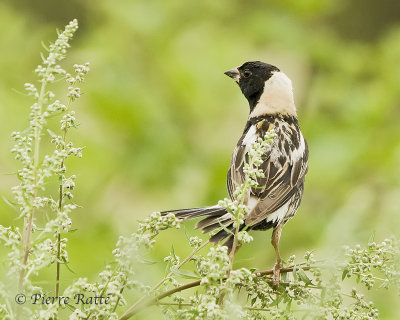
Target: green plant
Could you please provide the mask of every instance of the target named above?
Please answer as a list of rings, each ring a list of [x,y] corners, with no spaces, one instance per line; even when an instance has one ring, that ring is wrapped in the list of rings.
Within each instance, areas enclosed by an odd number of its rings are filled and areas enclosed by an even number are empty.
[[[18,218],[23,220],[23,228],[0,226],[0,235],[6,246],[11,248],[8,257],[9,273],[9,280],[3,288],[3,292],[24,292],[28,295],[34,292],[43,292],[42,288],[36,286],[30,279],[33,275],[37,275],[44,268],[52,264],[56,264],[55,289],[55,296],[59,297],[59,289],[60,270],[61,265],[68,265],[68,255],[66,249],[67,238],[62,236],[71,231],[72,222],[69,214],[78,206],[72,202],[76,176],[71,174],[67,175],[66,164],[67,159],[72,156],[82,157],[82,147],[75,147],[73,143],[67,139],[67,134],[70,129],[76,127],[75,113],[71,108],[72,103],[80,97],[80,85],[84,80],[89,68],[88,63],[81,65],[74,65],[72,74],[66,72],[59,64],[66,56],[70,41],[78,26],[77,20],[73,20],[68,24],[63,32],[59,32],[57,40],[46,48],[47,56],[42,55],[42,64],[37,67],[35,71],[38,77],[38,87],[31,83],[26,83],[25,88],[28,94],[34,101],[30,108],[30,121],[29,126],[25,131],[11,133],[16,145],[11,150],[17,160],[21,162],[22,168],[17,171],[16,175],[20,183],[12,189],[15,201],[10,201],[10,205],[14,207],[19,214]],[[7,318],[34,317],[42,314],[28,308],[13,307],[7,296],[6,304],[2,306],[3,315]],[[55,94],[49,87],[60,80],[65,81],[67,90],[64,102],[57,100]],[[46,184],[53,178],[57,178],[59,187],[55,195],[46,189]],[[54,149],[45,155],[41,153],[44,138],[50,140]],[[48,123],[59,121],[59,132],[55,133],[48,129]],[[55,315],[58,307],[55,303],[49,313]],[[43,225],[36,225],[37,219],[44,221]],[[17,289],[13,286],[17,283]]]
[[[311,252],[306,252],[302,262],[298,262],[291,255],[282,271],[282,280],[276,288],[271,279],[272,270],[234,269],[235,247],[251,242],[253,238],[245,231],[237,228],[248,210],[244,202],[245,196],[263,174],[257,167],[262,163],[261,158],[275,138],[273,130],[253,145],[246,168],[249,177],[236,190],[237,201],[225,199],[219,203],[230,211],[235,223],[234,248],[229,256],[225,247],[219,245],[206,249],[210,243],[194,236],[188,239],[192,252],[182,259],[173,250],[164,259],[167,269],[166,275],[154,284],[139,277],[144,267],[148,268],[150,254],[161,231],[173,228],[179,229],[182,222],[172,214],[154,213],[139,225],[137,232],[127,237],[120,237],[113,252],[114,258],[99,275],[98,281],[92,282],[85,278],[79,278],[64,288],[60,288],[61,266],[68,266],[67,239],[65,235],[72,230],[71,212],[78,206],[72,202],[76,176],[66,173],[66,162],[69,156],[82,156],[82,147],[75,147],[68,139],[67,133],[78,124],[70,105],[80,96],[80,85],[89,70],[88,64],[73,66],[73,75],[67,73],[58,63],[64,59],[69,42],[78,26],[75,19],[60,33],[56,42],[47,48],[48,54],[37,69],[40,87],[30,84],[24,85],[34,102],[31,108],[29,129],[11,134],[16,142],[12,152],[22,164],[16,175],[21,184],[13,188],[14,200],[10,202],[23,222],[23,228],[0,226],[0,239],[8,249],[8,275],[0,284],[0,316],[5,319],[51,319],[64,318],[67,313],[69,319],[128,319],[150,306],[158,306],[167,319],[293,319],[297,318],[324,319],[378,319],[378,309],[362,295],[363,287],[368,289],[400,287],[399,241],[392,237],[378,244],[372,241],[365,247],[345,248],[339,258],[317,262]],[[32,276],[55,264],[54,295],[50,294]],[[65,103],[57,99],[49,87],[59,80],[67,80]],[[55,149],[44,155],[40,152],[47,138]],[[58,180],[57,191],[46,190],[47,181]],[[16,293],[25,295],[29,303],[17,305]],[[59,121],[59,133],[49,131],[49,123]],[[356,288],[347,288],[352,278]],[[37,225],[35,221],[44,221],[43,225]],[[126,307],[131,300],[136,302]]]

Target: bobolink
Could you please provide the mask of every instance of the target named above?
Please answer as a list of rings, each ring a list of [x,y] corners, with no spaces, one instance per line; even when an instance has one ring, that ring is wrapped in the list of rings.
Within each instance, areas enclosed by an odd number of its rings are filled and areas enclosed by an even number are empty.
[[[263,170],[265,176],[258,181],[260,187],[252,188],[245,202],[250,209],[239,229],[256,230],[265,230],[273,228],[271,241],[276,253],[276,263],[274,267],[273,283],[276,285],[279,281],[282,264],[279,252],[278,245],[282,229],[288,220],[294,216],[300,204],[303,193],[305,176],[308,169],[308,149],[307,144],[299,128],[293,94],[291,80],[276,67],[259,61],[245,63],[241,66],[224,73],[237,82],[243,94],[249,102],[250,112],[244,131],[233,152],[230,166],[227,176],[227,186],[230,197],[234,201],[234,193],[236,186],[242,184],[246,177],[243,169],[251,146],[258,138],[263,138],[266,132],[273,128],[277,136],[263,158],[264,161],[259,168]],[[231,216],[226,209],[217,205],[215,206],[166,211],[162,213],[173,212],[178,218],[187,219],[206,217],[197,224],[197,228],[202,228],[206,232],[221,229],[209,239],[215,243],[227,238],[224,244],[232,250],[234,228]]]

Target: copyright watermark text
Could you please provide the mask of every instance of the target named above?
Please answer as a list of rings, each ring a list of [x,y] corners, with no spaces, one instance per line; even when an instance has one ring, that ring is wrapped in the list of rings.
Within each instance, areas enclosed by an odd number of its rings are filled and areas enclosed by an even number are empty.
[[[33,294],[29,297],[27,297],[23,294],[20,293],[15,296],[15,302],[18,304],[25,304],[28,300],[31,304],[44,305],[57,304],[61,305],[72,304],[91,305],[93,304],[98,305],[107,304],[110,302],[111,296],[105,296],[107,297],[99,296],[86,296],[80,293],[75,294],[72,298],[67,296],[51,296],[44,294],[37,293]]]

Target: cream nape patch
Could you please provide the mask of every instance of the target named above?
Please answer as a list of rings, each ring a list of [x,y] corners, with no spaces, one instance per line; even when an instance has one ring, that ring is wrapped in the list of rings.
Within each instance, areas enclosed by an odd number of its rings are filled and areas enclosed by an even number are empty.
[[[250,114],[249,118],[260,116],[266,114],[278,114],[276,113],[291,115],[296,116],[296,108],[294,102],[293,90],[291,81],[284,73],[279,71],[280,72],[273,72],[273,74],[265,83],[263,92],[258,102],[255,107]]]

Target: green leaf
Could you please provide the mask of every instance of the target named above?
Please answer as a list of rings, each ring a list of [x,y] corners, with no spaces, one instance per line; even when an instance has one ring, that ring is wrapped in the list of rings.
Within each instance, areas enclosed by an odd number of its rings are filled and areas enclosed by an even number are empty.
[[[321,300],[320,298],[321,302],[322,307],[323,305],[323,304],[326,294],[326,288],[322,288],[321,293]]]
[[[293,300],[291,299],[290,299],[287,304],[286,309],[287,312],[290,312],[291,308],[291,305]]]
[[[280,295],[270,304],[271,308],[272,306],[276,306],[282,301],[283,297],[283,295]]]
[[[300,268],[297,270],[297,274],[300,280],[302,281],[307,285],[312,284],[312,282],[308,276],[307,275],[302,268]]]
[[[299,278],[297,273],[298,269],[298,267],[296,266],[293,267],[293,271],[292,274],[293,272],[293,277],[296,282]]]
[[[76,272],[75,272],[70,268],[68,263],[64,263],[65,267],[72,273],[76,274]]]
[[[351,271],[347,268],[346,267],[343,271],[342,276],[342,281],[346,278],[347,274]]]
[[[375,231],[373,231],[373,232],[370,236],[368,242],[369,243],[376,241],[375,240]]]
[[[51,137],[55,138],[56,136],[57,138],[57,135],[49,129],[47,129],[47,131]]]
[[[142,263],[148,265],[152,265],[158,263],[158,261],[151,260],[142,258],[140,259],[140,263]]]
[[[183,278],[192,279],[200,279],[201,277],[197,274],[193,272],[188,270],[184,270],[171,268],[171,272],[176,275]]]
[[[6,198],[6,197],[2,195],[3,196],[1,196],[4,202],[15,211],[18,212],[19,212],[18,208],[16,207],[17,205],[18,204],[14,203]]]
[[[281,274],[281,278],[283,282],[287,282],[288,280],[288,273],[286,272]]]
[[[69,304],[66,304],[67,309],[68,308],[73,312],[77,309],[73,306]]]
[[[71,272],[75,274],[75,272],[70,268],[68,264],[70,263],[61,260],[57,258],[56,257],[56,261],[61,264],[64,265],[65,265],[66,268]]]

